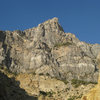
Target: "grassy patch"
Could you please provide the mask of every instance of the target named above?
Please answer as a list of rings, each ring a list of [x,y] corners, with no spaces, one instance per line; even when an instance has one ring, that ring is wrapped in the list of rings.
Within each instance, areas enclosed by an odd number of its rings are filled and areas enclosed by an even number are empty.
[[[73,44],[71,42],[68,42],[64,43],[56,43],[54,47],[68,46]]]
[[[78,95],[80,96],[73,96],[67,99],[70,100],[74,100],[78,99],[82,97],[82,95]]]
[[[98,84],[95,82],[88,82],[80,80],[74,79],[72,79],[71,82],[72,85],[76,88],[80,86],[80,85],[84,85],[93,84]]]
[[[61,80],[66,84],[68,84],[68,81],[66,80]]]

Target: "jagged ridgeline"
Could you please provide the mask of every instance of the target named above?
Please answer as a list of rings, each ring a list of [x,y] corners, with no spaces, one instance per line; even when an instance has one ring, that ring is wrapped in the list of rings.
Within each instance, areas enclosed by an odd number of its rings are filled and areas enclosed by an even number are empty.
[[[9,70],[14,73],[33,73],[41,75],[49,75],[49,76],[58,78],[62,80],[70,80],[75,79],[82,80],[90,82],[97,82],[98,76],[98,69],[97,67],[96,58],[100,50],[100,45],[98,44],[89,44],[81,41],[77,38],[76,38],[74,34],[69,33],[65,33],[63,29],[59,23],[57,18],[54,18],[49,20],[44,22],[45,23],[40,24],[36,27],[22,31],[17,30],[15,31],[0,31],[0,67],[5,68],[5,67]]]

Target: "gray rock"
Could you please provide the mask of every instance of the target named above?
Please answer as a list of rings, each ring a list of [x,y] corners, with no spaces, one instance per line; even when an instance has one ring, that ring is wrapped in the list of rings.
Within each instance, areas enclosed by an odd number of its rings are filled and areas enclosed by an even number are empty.
[[[35,72],[37,74],[42,74],[49,75],[52,77],[56,77],[60,79],[63,79],[70,80],[74,78],[76,79],[90,81],[97,81],[98,74],[96,58],[100,49],[100,45],[98,44],[88,44],[84,42],[82,42],[73,34],[69,33],[65,33],[63,29],[60,25],[57,18],[54,18],[49,20],[44,22],[45,23],[40,24],[36,27],[22,31],[17,30],[15,31],[4,31],[6,32],[0,31],[0,63],[3,67],[6,66],[10,71],[18,73],[22,72],[25,73],[31,73]]]
[[[99,53],[100,51],[100,45],[98,44],[94,44],[91,48],[92,53],[96,58]]]
[[[24,31],[26,36],[26,38],[27,38],[33,42],[34,44],[39,41],[46,43],[49,47],[53,47],[55,44],[56,43],[60,42],[60,43],[64,41],[63,39],[64,39],[65,34],[62,28],[58,22],[58,19],[57,18],[53,18],[53,19],[47,21],[43,23],[38,25],[39,26],[31,29],[29,29]]]
[[[76,44],[79,42],[81,41],[77,38],[76,37],[74,34],[70,33],[66,33],[66,39],[67,39],[72,42]]]

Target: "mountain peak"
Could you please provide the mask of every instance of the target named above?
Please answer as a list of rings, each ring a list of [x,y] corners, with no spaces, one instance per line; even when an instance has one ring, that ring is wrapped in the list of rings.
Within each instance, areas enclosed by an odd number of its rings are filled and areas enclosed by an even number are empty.
[[[65,34],[63,29],[59,23],[58,20],[59,19],[55,17],[53,18],[48,20],[38,25],[37,27],[29,29],[24,31],[27,38],[29,38],[30,41],[30,39],[36,43],[36,42],[40,41],[46,43],[48,46],[53,47],[55,43],[62,42],[63,40],[62,39]]]
[[[56,23],[54,22],[58,23],[58,18],[56,17],[53,18],[48,20],[43,23]]]
[[[58,22],[58,18],[56,17],[53,18],[46,21],[54,22]]]
[[[53,18],[48,20],[40,24],[39,24],[37,28],[40,27],[44,27],[46,30],[51,29],[49,30],[59,31],[63,31],[64,32],[63,28],[62,27],[59,23],[59,21],[57,17],[55,17]]]

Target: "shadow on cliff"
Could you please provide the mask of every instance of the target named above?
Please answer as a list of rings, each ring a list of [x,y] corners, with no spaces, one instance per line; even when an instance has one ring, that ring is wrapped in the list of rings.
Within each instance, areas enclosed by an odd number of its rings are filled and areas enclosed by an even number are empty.
[[[6,75],[4,73],[0,72],[0,100],[38,100],[38,98],[37,97],[29,96],[25,91],[25,90],[20,88],[19,86],[20,82],[16,81],[14,78],[10,78]]]

